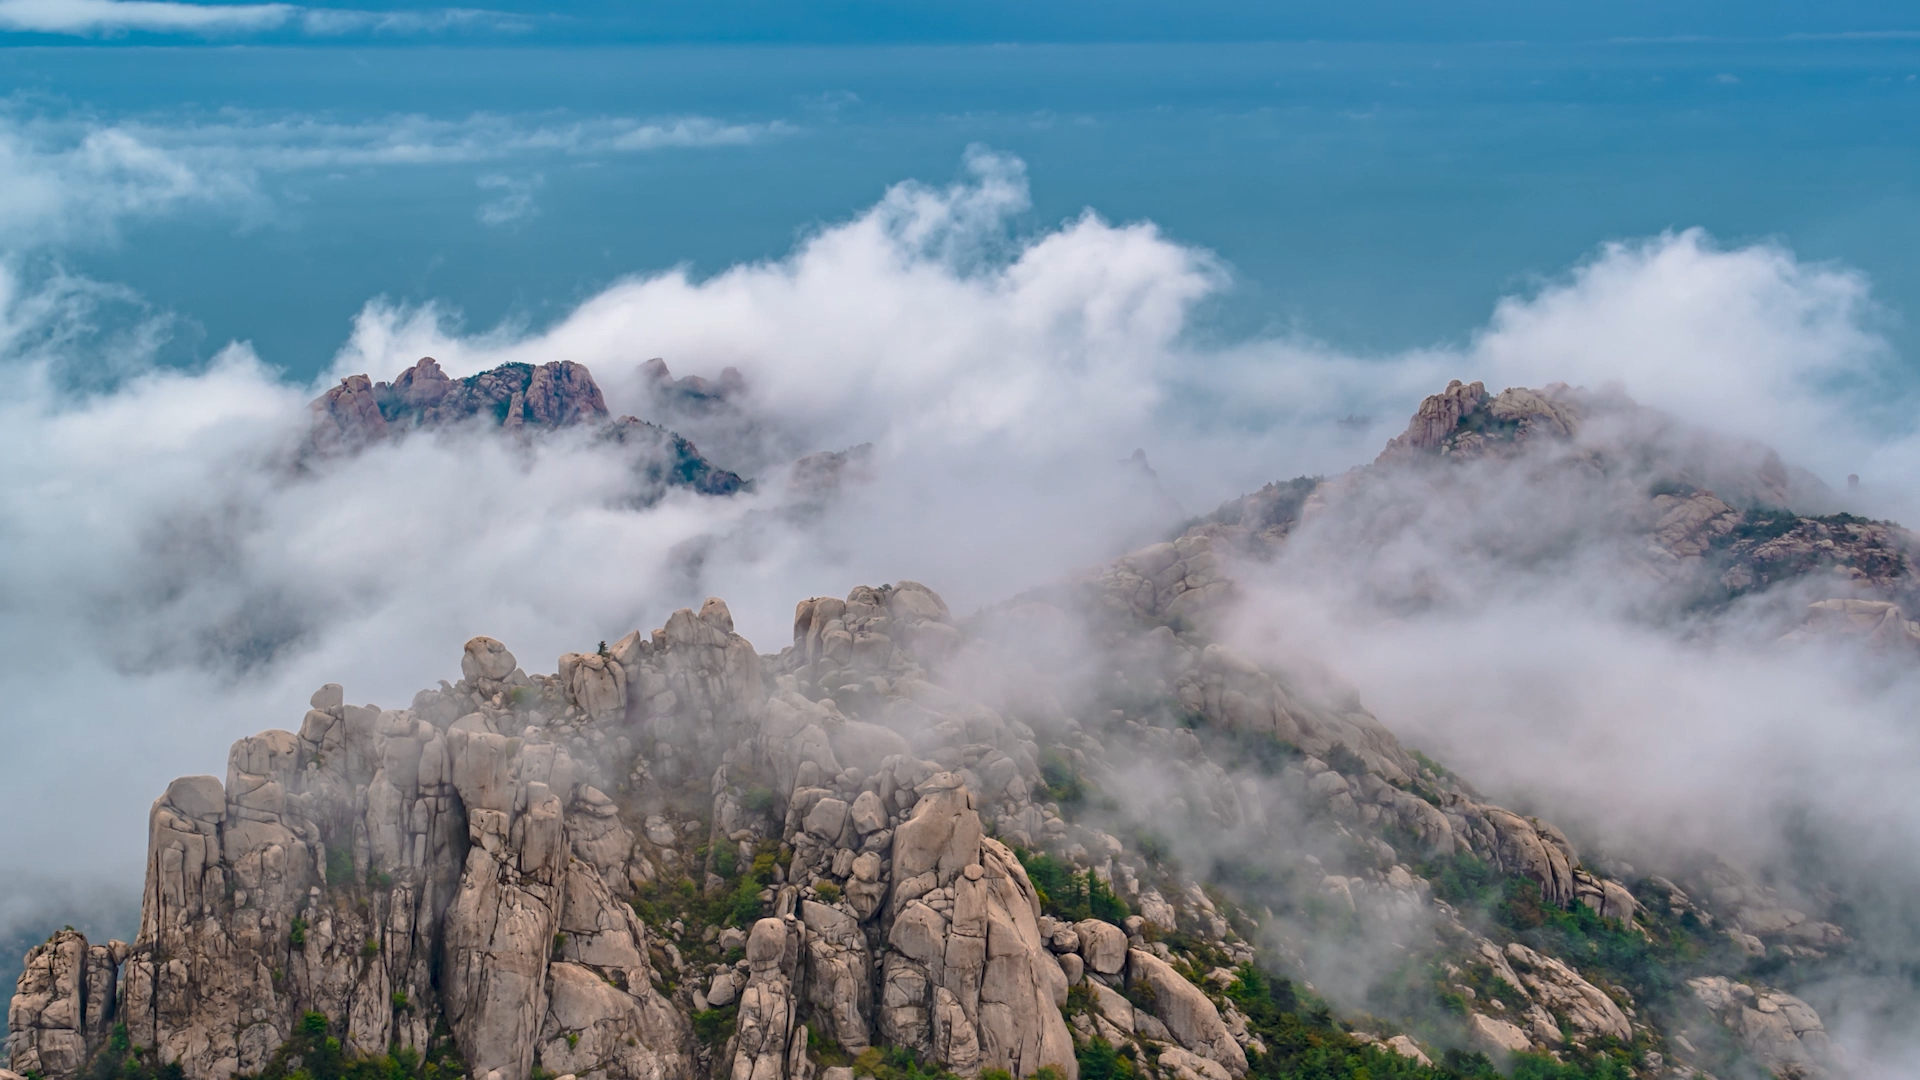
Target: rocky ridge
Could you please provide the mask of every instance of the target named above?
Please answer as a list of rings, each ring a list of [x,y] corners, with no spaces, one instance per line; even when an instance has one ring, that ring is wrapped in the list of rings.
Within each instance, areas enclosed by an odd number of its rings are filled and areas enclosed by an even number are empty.
[[[585,425],[594,429],[598,437],[630,453],[644,492],[677,485],[708,495],[728,495],[747,486],[747,480],[706,460],[691,441],[661,426],[626,415],[612,420],[600,389],[586,366],[566,360],[541,364],[509,363],[460,380],[448,377],[433,358],[427,356],[389,382],[374,382],[364,375],[351,375],[310,404],[313,422],[307,448],[310,453],[344,452],[411,431],[472,423],[490,423],[510,432],[548,431]],[[665,364],[658,365],[658,376],[665,378]]]
[[[1483,384],[1455,382],[1423,400],[1403,433],[1390,441],[1372,465],[1331,480],[1311,476],[1269,485],[1187,525],[1184,536],[1212,538],[1233,554],[1269,558],[1306,521],[1346,517],[1364,533],[1404,526],[1406,508],[1421,501],[1469,514],[1503,483],[1527,490],[1577,491],[1590,514],[1567,522],[1539,514],[1531,551],[1511,535],[1486,537],[1518,561],[1562,552],[1571,534],[1586,538],[1619,531],[1625,565],[1657,585],[1666,614],[1718,611],[1744,599],[1793,594],[1797,621],[1781,629],[1797,641],[1828,634],[1863,638],[1878,647],[1906,649],[1920,642],[1908,616],[1920,612],[1920,538],[1898,525],[1830,511],[1835,496],[1819,479],[1785,464],[1769,448],[1697,433],[1620,395],[1596,393],[1562,384],[1489,393]]]

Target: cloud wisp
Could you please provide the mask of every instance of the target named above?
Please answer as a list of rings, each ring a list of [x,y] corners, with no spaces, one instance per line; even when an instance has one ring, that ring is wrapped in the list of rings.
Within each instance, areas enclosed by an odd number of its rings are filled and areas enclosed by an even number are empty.
[[[535,192],[544,184],[544,178],[538,174],[528,177],[513,177],[501,174],[489,174],[478,178],[477,185],[484,191],[499,193],[480,207],[476,215],[481,223],[490,226],[501,226],[528,219],[537,215],[539,211],[535,201]]]
[[[533,21],[522,15],[478,9],[451,8],[408,11],[375,11],[312,7],[283,3],[229,4],[186,3],[175,0],[0,0],[0,32],[49,34],[97,38],[139,33],[228,38],[286,30],[313,37],[333,37],[361,33],[411,35],[464,31],[513,34],[530,28]]]
[[[271,178],[327,170],[483,166],[558,158],[584,160],[613,155],[743,146],[797,134],[799,129],[781,121],[735,122],[700,116],[659,118],[476,114],[459,120],[402,115],[352,123],[309,116],[274,117],[225,114],[202,123],[164,124],[131,119],[107,124],[83,117],[45,117],[13,110],[0,112],[0,244],[13,248],[111,239],[120,223],[197,210],[211,210],[256,222],[272,213]]]

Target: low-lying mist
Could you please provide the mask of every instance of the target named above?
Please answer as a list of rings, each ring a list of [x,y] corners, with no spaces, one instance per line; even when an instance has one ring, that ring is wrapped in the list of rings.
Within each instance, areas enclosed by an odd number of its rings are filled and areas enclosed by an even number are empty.
[[[1844,268],[1803,263],[1776,245],[1725,249],[1697,231],[1605,245],[1579,266],[1498,303],[1484,328],[1414,354],[1361,357],[1297,337],[1211,343],[1201,312],[1232,280],[1231,268],[1143,223],[1030,222],[1022,164],[978,150],[948,187],[903,183],[858,217],[811,230],[786,257],[696,280],[681,272],[620,282],[552,325],[461,332],[455,313],[368,304],[324,381],[297,386],[240,343],[193,370],[157,366],[169,322],[115,288],[14,267],[0,284],[0,349],[11,392],[0,398],[0,692],[7,702],[0,773],[12,810],[0,840],[0,940],[70,920],[68,895],[90,895],[109,921],[138,897],[148,803],[174,775],[222,772],[231,739],[297,723],[314,686],[341,681],[350,700],[402,706],[416,690],[457,675],[460,643],[482,632],[505,641],[532,671],[717,594],[764,653],[785,645],[796,600],[907,577],[930,584],[961,614],[1173,535],[1187,518],[1277,478],[1340,474],[1371,459],[1421,400],[1453,379],[1606,387],[1720,439],[1761,441],[1830,485],[1833,510],[1916,520],[1911,376],[1878,335],[1868,282]],[[1884,899],[1920,878],[1920,814],[1903,794],[1920,767],[1911,721],[1920,690],[1912,665],[1774,643],[1779,597],[1699,617],[1657,611],[1659,583],[1622,556],[1624,530],[1581,490],[1521,470],[1485,471],[1446,491],[1410,488],[1338,504],[1307,520],[1271,560],[1243,564],[1237,643],[1286,669],[1331,671],[1392,729],[1490,793],[1550,818],[1586,845],[1647,868],[1712,852]],[[625,464],[583,431],[510,439],[485,426],[417,432],[349,455],[303,457],[308,401],[345,374],[387,379],[429,354],[457,378],[509,362],[577,361],[590,367],[612,410],[671,426],[755,486],[729,498],[673,490],[636,509]],[[681,376],[738,368],[746,389],[707,409],[663,401],[640,366],[659,355]],[[795,458],[868,444],[859,469],[825,490],[792,480]],[[1918,957],[1910,909],[1891,902],[1852,915]],[[1833,1002],[1896,998],[1885,980],[1830,989]]]

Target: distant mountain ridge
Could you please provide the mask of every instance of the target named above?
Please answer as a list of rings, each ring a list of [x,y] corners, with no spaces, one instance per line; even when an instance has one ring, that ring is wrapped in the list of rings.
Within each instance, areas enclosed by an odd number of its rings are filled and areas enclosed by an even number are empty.
[[[587,367],[567,360],[541,364],[509,363],[459,380],[448,377],[433,358],[426,356],[390,382],[374,382],[364,375],[349,376],[310,404],[313,422],[310,446],[318,453],[352,450],[414,430],[489,422],[508,432],[534,432],[590,425],[611,442],[636,452],[636,469],[651,484],[684,487],[706,495],[727,495],[748,488],[750,481],[705,459],[691,441],[659,425],[630,416],[611,419],[603,395]]]
[[[1212,537],[1236,550],[1270,558],[1309,519],[1340,532],[1354,552],[1384,544],[1382,529],[1434,528],[1436,514],[1414,525],[1398,512],[1411,502],[1445,508],[1458,517],[1486,513],[1516,490],[1553,493],[1582,514],[1562,520],[1543,507],[1532,549],[1508,536],[1485,538],[1511,547],[1500,557],[1549,559],[1595,536],[1616,536],[1626,563],[1665,583],[1661,592],[1672,612],[1717,611],[1736,601],[1790,588],[1806,592],[1804,633],[1859,633],[1920,648],[1920,629],[1908,617],[1920,613],[1920,537],[1900,525],[1834,511],[1838,496],[1817,477],[1786,463],[1766,446],[1702,433],[1616,393],[1595,393],[1562,384],[1490,394],[1482,383],[1455,382],[1421,402],[1404,432],[1390,440],[1374,462],[1336,478],[1304,477],[1268,485],[1186,525],[1182,535]]]

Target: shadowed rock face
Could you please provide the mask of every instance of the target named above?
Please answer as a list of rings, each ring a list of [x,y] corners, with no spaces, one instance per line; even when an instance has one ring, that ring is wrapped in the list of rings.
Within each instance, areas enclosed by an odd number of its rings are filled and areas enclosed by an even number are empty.
[[[694,374],[675,379],[663,358],[653,358],[641,365],[640,372],[643,383],[659,404],[667,410],[697,414],[716,411],[728,407],[746,393],[747,385],[743,376],[735,367],[725,367],[715,381]]]
[[[691,441],[663,427],[631,417],[621,417],[605,427],[605,435],[612,442],[635,453],[636,468],[650,489],[666,486],[680,486],[706,495],[730,495],[750,485],[738,474],[717,467],[705,459]]]

